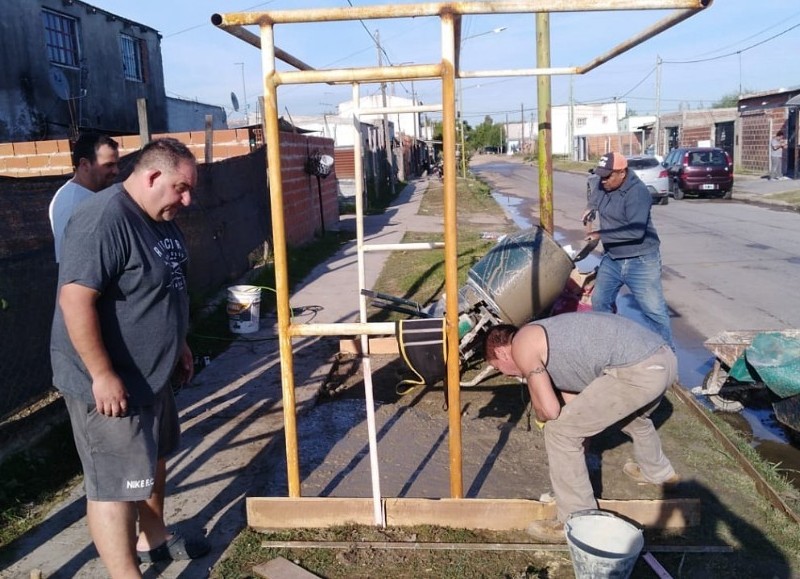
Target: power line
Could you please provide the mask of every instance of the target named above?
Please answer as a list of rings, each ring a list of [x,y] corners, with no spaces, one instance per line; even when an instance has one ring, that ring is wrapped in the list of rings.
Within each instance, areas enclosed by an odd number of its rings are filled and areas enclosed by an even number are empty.
[[[732,56],[738,55],[766,43],[787,33],[796,28],[800,27],[800,22],[776,34],[757,43],[751,45],[743,49],[739,50],[715,57],[683,61],[671,61],[663,60],[662,62],[666,64],[690,64],[713,61]]]
[[[163,37],[164,39],[172,37],[200,28],[207,26],[211,26],[210,20],[207,22],[174,32],[173,33],[165,34]],[[269,0],[269,1],[260,3],[240,10],[241,11],[252,11],[253,9],[273,3],[276,0]]]

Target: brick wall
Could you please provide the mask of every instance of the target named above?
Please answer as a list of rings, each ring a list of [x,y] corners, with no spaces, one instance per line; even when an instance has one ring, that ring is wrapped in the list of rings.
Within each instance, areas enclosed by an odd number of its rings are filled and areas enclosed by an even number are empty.
[[[765,173],[769,173],[769,142],[776,132],[783,127],[785,131],[786,113],[786,108],[763,110],[741,116],[740,131],[741,153],[738,162],[742,169]]]
[[[586,135],[588,159],[595,160],[607,152],[616,151],[621,153],[627,157],[642,154],[641,132],[619,134],[619,133],[600,135]]]
[[[0,143],[0,176],[29,177],[55,175],[72,175],[71,151],[69,140],[58,140],[8,143]],[[225,129],[214,131],[212,141],[212,162],[250,153],[249,134],[248,129]],[[173,137],[187,145],[201,163],[205,161],[205,145],[206,135],[204,131],[164,134],[154,134],[151,138]],[[137,135],[126,135],[114,138],[120,143],[120,157],[134,153],[141,148],[141,138]]]
[[[49,333],[54,309],[57,272],[47,211],[54,192],[67,180],[65,175],[22,178],[0,177],[0,297],[5,305],[0,311],[0,335],[5,337],[0,355],[0,417],[47,391],[51,385],[49,358]],[[189,284],[193,296],[201,297],[229,285],[252,267],[250,256],[272,238],[270,199],[266,176],[266,150],[262,146],[255,152],[199,166],[197,187],[191,207],[180,213],[177,219],[186,237],[190,255]],[[318,191],[316,177],[306,174],[304,168],[308,153],[333,154],[333,140],[281,132],[281,158],[287,242],[291,251],[312,240],[321,230],[319,190],[321,194],[325,229],[333,229],[339,221],[335,173],[322,180]],[[137,141],[127,141],[126,147]]]

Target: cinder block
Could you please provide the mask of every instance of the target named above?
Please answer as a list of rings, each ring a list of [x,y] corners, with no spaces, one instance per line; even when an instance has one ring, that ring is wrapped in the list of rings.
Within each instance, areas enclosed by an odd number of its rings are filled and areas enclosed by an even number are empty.
[[[0,157],[10,157],[14,155],[14,149],[12,143],[0,143]]]

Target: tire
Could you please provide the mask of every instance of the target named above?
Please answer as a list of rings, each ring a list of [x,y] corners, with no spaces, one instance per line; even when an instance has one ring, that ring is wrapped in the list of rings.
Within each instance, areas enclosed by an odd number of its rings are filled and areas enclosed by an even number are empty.
[[[713,405],[715,409],[724,412],[738,413],[744,409],[744,405],[740,401],[727,398],[718,393],[716,394],[707,395],[708,401]],[[703,385],[703,389],[711,390],[719,392],[721,388],[721,384],[727,380],[728,376],[727,372],[721,370],[717,377],[718,384],[710,384],[713,374],[713,369],[711,369],[704,378]]]
[[[680,200],[684,199],[685,195],[684,191],[683,191],[676,183],[673,191],[673,195],[675,200]]]
[[[722,199],[726,199],[727,200],[732,199],[732,190],[727,190],[722,193]]]
[[[669,201],[669,196],[668,194],[661,198],[660,197],[659,204],[662,205],[668,205]]]

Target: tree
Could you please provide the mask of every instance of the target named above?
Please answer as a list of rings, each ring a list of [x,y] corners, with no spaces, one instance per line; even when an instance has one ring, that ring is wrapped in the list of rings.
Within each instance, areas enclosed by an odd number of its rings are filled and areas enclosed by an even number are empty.
[[[473,151],[489,147],[495,148],[501,152],[505,144],[505,128],[501,125],[495,124],[490,116],[486,116],[483,122],[473,130],[468,143],[468,149]]]
[[[711,108],[729,108],[738,106],[739,94],[738,92],[734,93],[729,93],[724,95],[717,101],[711,104]],[[745,90],[745,94],[750,91]]]

